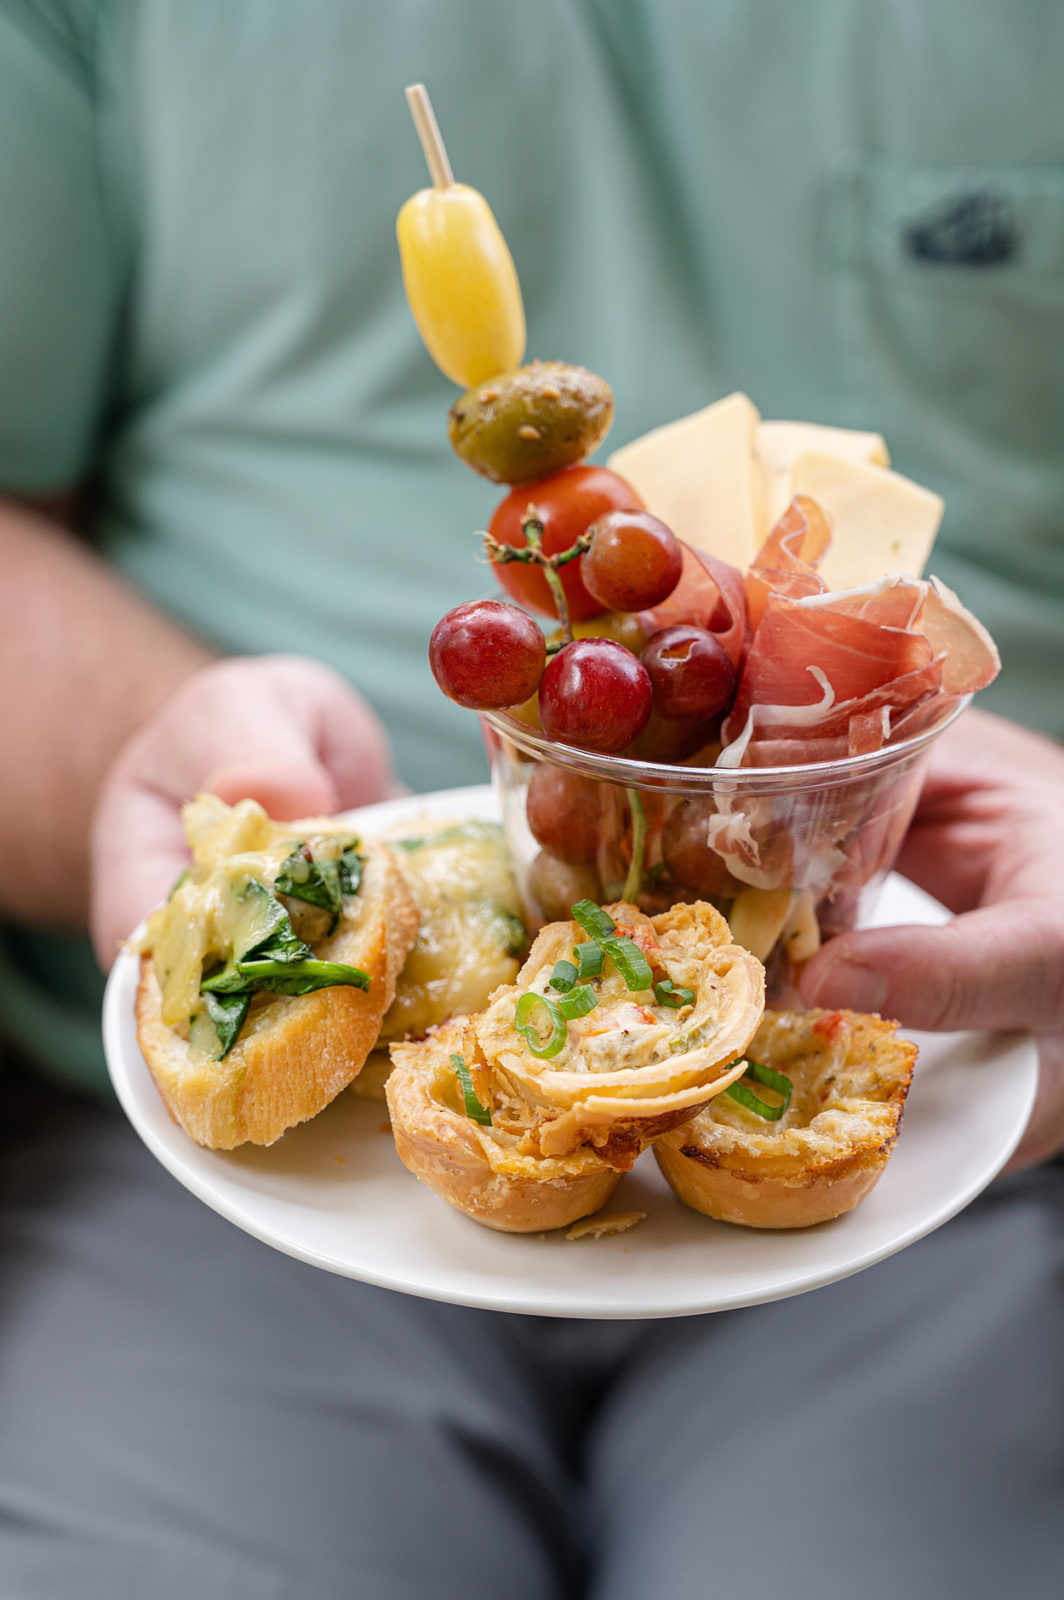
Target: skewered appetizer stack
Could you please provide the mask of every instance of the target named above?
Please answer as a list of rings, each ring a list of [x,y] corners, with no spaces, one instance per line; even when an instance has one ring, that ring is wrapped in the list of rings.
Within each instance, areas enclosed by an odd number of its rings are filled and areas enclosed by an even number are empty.
[[[436,682],[453,701],[485,714],[490,749],[508,791],[506,814],[530,921],[560,918],[577,899],[628,900],[651,914],[680,901],[709,900],[727,916],[736,938],[767,963],[772,997],[792,996],[801,966],[824,939],[854,925],[864,889],[889,871],[916,799],[920,750],[967,695],[991,681],[998,655],[985,630],[942,583],[921,577],[943,513],[940,497],[890,470],[885,442],[876,433],[762,419],[746,395],[731,395],[622,447],[602,467],[586,461],[610,429],[614,408],[608,384],[582,368],[551,360],[524,364],[525,326],[512,262],[479,196],[457,246],[449,169],[433,125],[422,133],[437,183],[405,206],[398,225],[404,270],[419,328],[449,377],[468,387],[450,408],[449,435],[460,458],[488,481],[509,486],[488,522],[484,550],[507,599],[474,599],[443,616],[429,644]],[[741,774],[792,771],[796,782],[759,790]],[[872,759],[913,745],[913,760],[897,765]],[[453,263],[476,255],[479,265],[460,280]]]

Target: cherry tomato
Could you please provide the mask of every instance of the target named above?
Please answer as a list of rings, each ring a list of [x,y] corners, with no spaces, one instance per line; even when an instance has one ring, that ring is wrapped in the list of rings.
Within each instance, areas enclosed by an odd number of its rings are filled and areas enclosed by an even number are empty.
[[[497,507],[488,529],[495,541],[521,549],[527,544],[523,528],[531,504],[543,525],[542,547],[547,554],[556,554],[566,549],[601,516],[613,510],[638,511],[645,509],[642,499],[624,479],[604,467],[573,465],[534,483],[518,486]],[[494,564],[499,583],[518,601],[548,615],[558,616],[544,573],[529,563]],[[574,622],[598,615],[604,609],[587,591],[580,576],[581,557],[561,567],[560,576]]]

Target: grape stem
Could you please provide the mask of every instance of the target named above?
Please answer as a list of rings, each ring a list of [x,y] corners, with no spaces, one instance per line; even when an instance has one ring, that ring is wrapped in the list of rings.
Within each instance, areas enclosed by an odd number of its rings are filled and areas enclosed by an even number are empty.
[[[484,549],[490,560],[501,565],[517,562],[539,566],[550,588],[562,629],[564,644],[570,643],[574,640],[566,595],[558,574],[560,568],[584,554],[590,549],[592,538],[590,530],[581,535],[567,550],[549,556],[542,549],[543,524],[534,505],[529,505],[522,527],[527,546],[520,549],[498,542],[489,534],[484,534]]]
[[[623,890],[622,897],[627,903],[636,904],[641,887],[645,857],[647,826],[645,810],[639,793],[636,789],[629,787],[627,793],[632,815],[632,848],[631,859]]]

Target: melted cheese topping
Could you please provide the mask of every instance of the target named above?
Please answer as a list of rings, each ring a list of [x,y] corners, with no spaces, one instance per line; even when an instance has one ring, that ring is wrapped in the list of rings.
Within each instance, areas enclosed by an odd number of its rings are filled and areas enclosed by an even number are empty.
[[[307,839],[317,859],[337,859],[352,838],[351,829],[326,830],[328,825],[316,821],[310,834],[298,824],[274,824],[258,804],[248,799],[231,808],[211,795],[200,795],[183,809],[182,819],[192,852],[191,865],[166,904],[152,915],[137,947],[151,952],[162,995],[162,1019],[170,1026],[183,1026],[203,1006],[198,989],[206,967],[226,961],[234,949],[247,949],[257,942],[256,933],[269,931],[262,921],[264,897],[247,892],[251,882],[270,889],[298,838]]]
[[[475,822],[447,828],[424,839],[396,843],[396,857],[419,910],[419,933],[397,982],[395,999],[383,1022],[382,1040],[421,1035],[450,1016],[479,1012],[495,988],[514,981],[526,937],[501,826]]]

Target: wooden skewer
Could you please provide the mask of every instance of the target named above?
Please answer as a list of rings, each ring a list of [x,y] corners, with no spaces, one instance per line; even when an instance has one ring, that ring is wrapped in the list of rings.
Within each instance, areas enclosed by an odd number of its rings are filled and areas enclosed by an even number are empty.
[[[423,83],[407,86],[405,94],[430,173],[434,188],[441,189],[453,185],[454,180],[452,171],[426,88]]]

